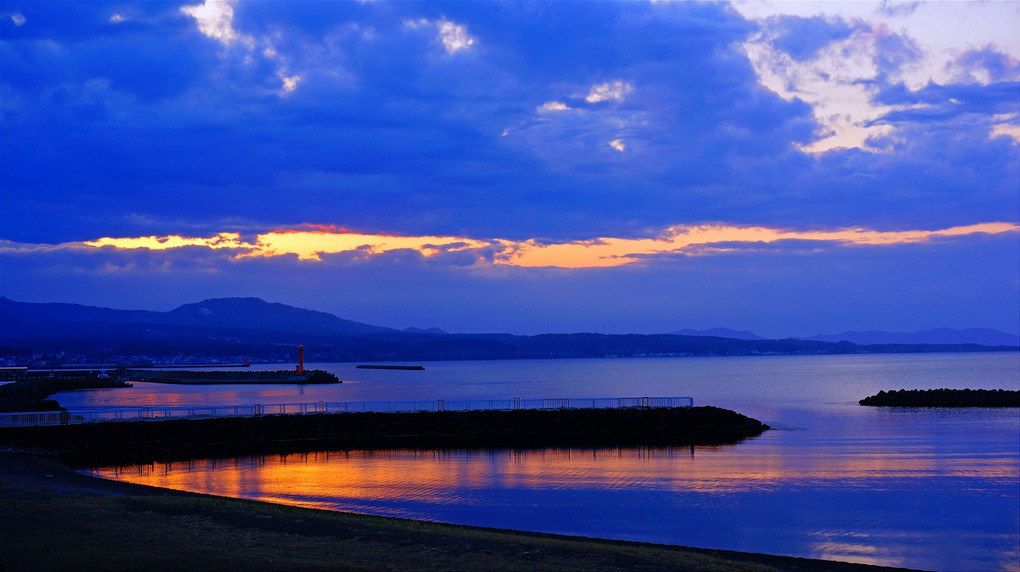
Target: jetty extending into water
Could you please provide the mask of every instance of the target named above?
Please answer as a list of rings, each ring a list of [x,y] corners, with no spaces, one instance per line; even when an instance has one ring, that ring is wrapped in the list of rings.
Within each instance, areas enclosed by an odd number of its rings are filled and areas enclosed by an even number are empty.
[[[770,428],[766,424],[732,411],[715,407],[693,407],[515,410],[332,413],[57,425],[0,428],[0,444],[18,448],[45,448],[73,466],[90,466],[145,463],[155,461],[321,450],[496,448],[723,445],[757,436]]]
[[[52,377],[36,377],[20,376],[17,381],[0,385],[0,413],[27,411],[38,412],[63,410],[57,401],[46,398],[55,393],[80,389],[95,389],[128,388],[132,385],[112,376],[86,375],[73,375],[69,374]]]
[[[510,448],[722,445],[760,435],[770,427],[736,412],[714,407],[694,407],[690,397],[637,398],[523,399],[486,400],[482,403],[467,401],[388,402],[381,412],[379,403],[353,402],[212,407],[164,407],[155,405],[128,411],[123,409],[68,411],[49,401],[58,410],[22,409],[0,414],[0,446],[49,450],[68,462],[79,466],[148,462],[159,460],[336,449],[451,448]],[[53,392],[83,387],[127,387],[123,379],[172,383],[257,383],[260,375],[265,383],[336,383],[340,380],[328,372],[306,371],[299,365],[296,372],[232,372],[160,371],[130,372],[119,379],[97,377],[59,380],[23,380],[10,385],[8,392],[25,392],[17,404],[43,404],[42,399]]]
[[[223,384],[318,384],[343,383],[336,375],[323,370],[304,370],[299,371],[289,370],[267,371],[254,371],[248,370],[238,371],[150,370],[129,370],[120,376],[121,379],[156,383],[198,385]]]
[[[358,364],[355,369],[368,369],[391,370],[423,370],[426,368],[421,365],[388,365],[366,364]]]

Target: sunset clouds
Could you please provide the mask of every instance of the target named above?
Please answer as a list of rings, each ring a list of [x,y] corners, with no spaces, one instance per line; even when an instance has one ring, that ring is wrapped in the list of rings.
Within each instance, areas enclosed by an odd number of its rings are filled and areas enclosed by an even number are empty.
[[[319,296],[316,308],[367,321],[403,321],[398,312],[434,308],[433,325],[517,323],[523,329],[558,329],[554,317],[594,330],[663,324],[787,331],[828,315],[832,329],[961,326],[1020,330],[1020,237],[1020,6],[1011,2],[346,2],[41,2],[5,0],[0,16],[0,246],[2,295],[26,301],[81,301],[115,306],[130,300],[164,309],[208,292],[298,303],[335,284],[363,284],[341,296]],[[775,314],[788,296],[818,303]],[[843,284],[865,278],[867,287],[837,298]],[[899,295],[904,311],[875,309]],[[985,299],[989,309],[960,305],[961,298]],[[389,288],[414,275],[415,292]],[[688,293],[686,306],[670,298],[682,286]],[[490,303],[484,311],[457,305]]]
[[[444,236],[402,236],[361,234],[341,229],[304,229],[282,230],[258,234],[253,242],[243,241],[239,233],[219,233],[212,237],[155,236],[139,237],[105,237],[80,243],[67,243],[60,245],[28,245],[9,242],[5,245],[9,253],[20,252],[95,249],[163,251],[191,247],[232,251],[234,258],[267,258],[295,255],[301,261],[322,262],[325,255],[350,254],[365,259],[397,251],[410,251],[425,258],[451,253],[465,253],[474,257],[474,266],[504,265],[510,267],[528,267],[574,269],[616,267],[666,255],[704,256],[754,250],[763,245],[796,241],[798,250],[821,252],[857,246],[892,246],[966,237],[978,234],[996,235],[1020,232],[1020,224],[997,222],[935,230],[877,231],[858,228],[806,231],[757,227],[731,227],[720,225],[681,226],[671,227],[651,238],[600,238],[556,243],[536,240],[474,239]]]

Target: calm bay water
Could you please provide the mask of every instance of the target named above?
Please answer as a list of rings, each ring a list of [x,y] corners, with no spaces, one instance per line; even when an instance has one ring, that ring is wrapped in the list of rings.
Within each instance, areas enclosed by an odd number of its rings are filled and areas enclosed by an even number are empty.
[[[356,370],[353,364],[311,364],[334,372],[346,382],[338,386],[177,386],[139,383],[129,389],[72,392],[55,395],[64,407],[236,404],[332,401],[538,397],[694,396],[696,404],[731,408],[777,427],[758,438],[723,448],[326,452],[94,469],[96,475],[159,486],[304,506],[477,525],[943,570],[1020,570],[1020,416],[1015,409],[957,409],[867,408],[856,400],[884,389],[953,387],[1020,389],[1020,353],[494,361],[425,363],[426,371]]]

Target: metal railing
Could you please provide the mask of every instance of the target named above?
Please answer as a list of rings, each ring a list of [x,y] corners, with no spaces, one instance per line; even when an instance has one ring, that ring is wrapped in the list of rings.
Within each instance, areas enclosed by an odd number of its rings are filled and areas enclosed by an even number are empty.
[[[470,400],[387,401],[284,403],[218,406],[182,406],[82,409],[45,412],[0,413],[0,427],[15,427],[49,425],[65,425],[85,423],[238,417],[255,417],[265,415],[284,415],[363,412],[414,412],[512,410],[599,409],[693,407],[693,397],[622,397],[618,398],[562,398]]]

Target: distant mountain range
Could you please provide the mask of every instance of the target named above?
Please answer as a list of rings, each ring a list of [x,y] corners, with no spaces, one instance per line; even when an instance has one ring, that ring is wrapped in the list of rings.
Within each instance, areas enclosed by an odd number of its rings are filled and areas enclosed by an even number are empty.
[[[701,336],[717,337],[748,340],[764,340],[765,338],[749,331],[738,331],[725,328],[714,328],[707,330],[699,330],[685,329],[669,332],[670,335]]]
[[[936,330],[906,334],[855,332],[804,339],[767,340],[750,332],[719,329],[647,335],[613,335],[586,333],[521,336],[506,334],[449,334],[435,328],[398,330],[342,319],[334,315],[251,298],[218,298],[185,305],[168,312],[121,310],[63,303],[23,303],[0,297],[0,356],[77,353],[99,361],[121,356],[251,356],[255,359],[293,359],[295,345],[304,344],[308,361],[378,361],[718,355],[769,355],[1018,350],[1018,337],[991,330]]]
[[[39,331],[54,321],[68,324],[95,323],[167,325],[273,331],[298,333],[352,335],[383,332],[394,330],[343,319],[328,313],[298,308],[278,303],[269,303],[257,298],[211,298],[201,302],[183,305],[169,312],[122,310],[63,303],[21,303],[0,297],[0,315],[6,324],[8,319],[24,321],[19,326],[28,327],[29,331]]]

